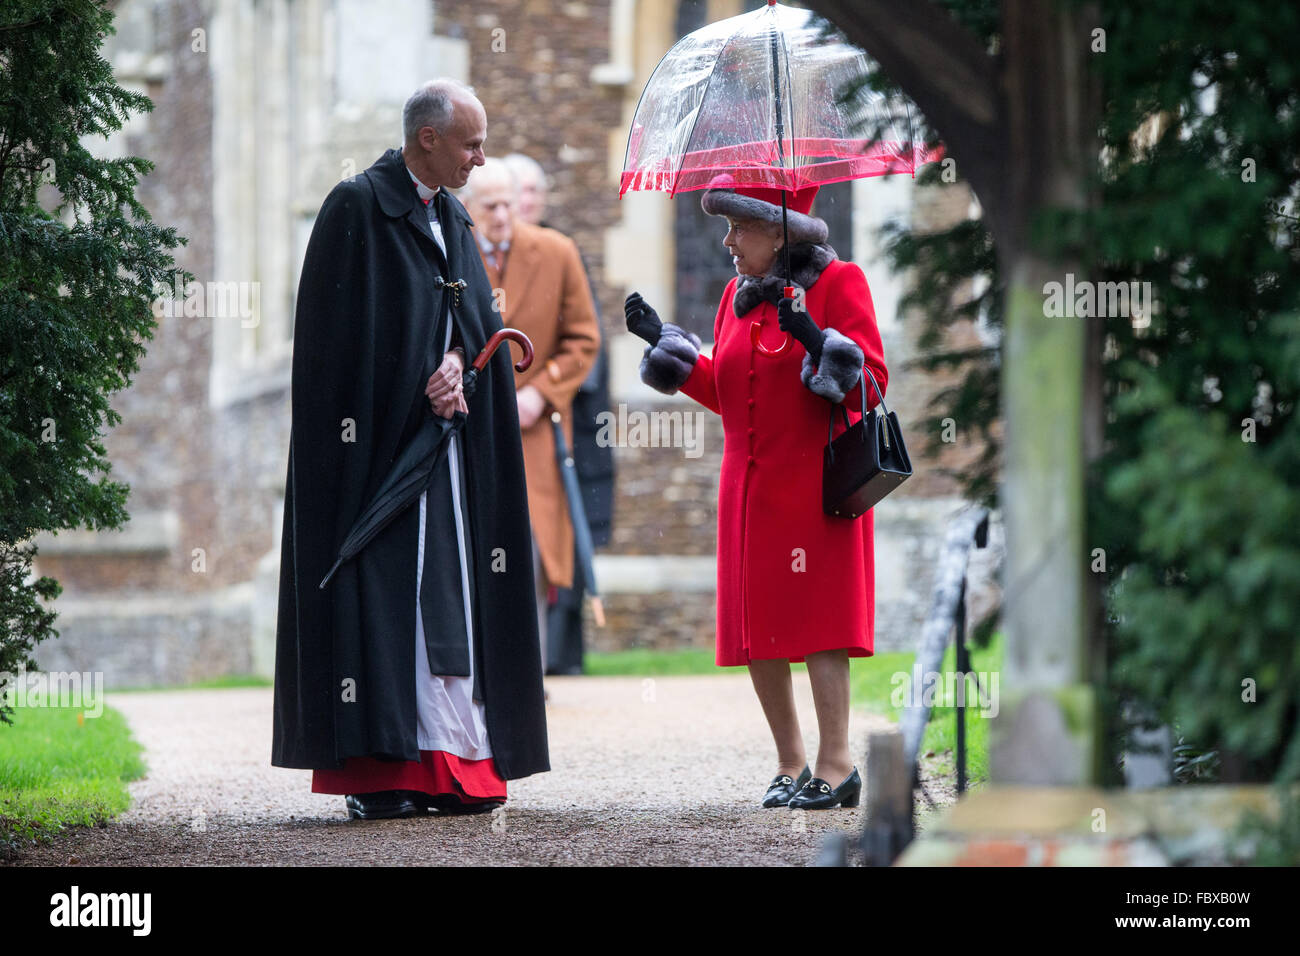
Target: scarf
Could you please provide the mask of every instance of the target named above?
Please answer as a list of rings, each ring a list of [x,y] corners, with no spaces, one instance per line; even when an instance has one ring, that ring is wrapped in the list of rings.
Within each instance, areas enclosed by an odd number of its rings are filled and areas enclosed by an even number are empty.
[[[829,263],[839,258],[834,249],[827,243],[818,244],[804,242],[791,244],[789,248],[791,280],[788,284],[783,274],[783,256],[779,251],[769,271],[761,277],[743,275],[739,277],[733,300],[733,313],[740,318],[764,300],[775,305],[781,300],[784,287],[789,284],[806,290],[814,284]]]

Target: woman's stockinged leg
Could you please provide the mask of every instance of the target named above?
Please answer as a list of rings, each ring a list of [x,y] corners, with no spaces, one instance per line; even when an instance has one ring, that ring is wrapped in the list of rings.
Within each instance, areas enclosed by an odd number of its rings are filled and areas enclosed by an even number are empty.
[[[798,777],[807,762],[796,711],[790,669],[788,659],[773,660],[751,660],[748,667],[752,682],[763,709],[776,745],[778,760],[777,773]]]
[[[805,657],[813,693],[819,729],[818,753],[813,775],[836,787],[852,772],[853,764],[849,748],[848,730],[850,702],[849,657],[844,649],[810,653]]]

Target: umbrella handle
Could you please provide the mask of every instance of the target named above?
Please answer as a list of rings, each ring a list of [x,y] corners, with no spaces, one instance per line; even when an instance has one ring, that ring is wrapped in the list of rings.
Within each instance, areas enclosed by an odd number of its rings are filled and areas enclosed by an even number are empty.
[[[515,329],[501,329],[492,335],[487,343],[468,369],[464,373],[462,378],[463,394],[467,400],[476,392],[478,376],[498,347],[508,339],[517,342],[521,347],[523,354],[520,360],[514,367],[520,373],[531,367],[534,357],[533,345],[524,333]]]
[[[492,336],[472,364],[472,368],[478,371],[482,370],[498,347],[507,339],[517,342],[521,347],[523,354],[519,362],[515,363],[515,371],[524,372],[531,366],[534,356],[533,344],[524,333],[515,329],[501,329]]]

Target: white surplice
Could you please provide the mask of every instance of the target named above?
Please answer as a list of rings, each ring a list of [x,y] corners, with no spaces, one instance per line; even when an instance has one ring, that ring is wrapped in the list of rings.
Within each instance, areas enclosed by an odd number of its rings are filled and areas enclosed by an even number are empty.
[[[465,522],[461,497],[461,472],[463,461],[458,434],[453,433],[449,440],[447,453],[439,468],[449,468],[460,565],[465,626],[469,648],[470,676],[441,676],[430,673],[419,596],[423,570],[428,491],[421,495],[415,596],[416,608],[416,673],[417,741],[419,750],[441,750],[469,760],[478,760],[491,757],[483,704],[473,699],[474,663],[474,632],[468,573],[469,561],[466,549]],[[446,247],[443,233],[431,202],[428,206],[431,229],[445,256]],[[425,186],[412,174],[421,198],[431,198],[437,191]],[[442,346],[445,353],[450,344],[452,328],[449,321]]]

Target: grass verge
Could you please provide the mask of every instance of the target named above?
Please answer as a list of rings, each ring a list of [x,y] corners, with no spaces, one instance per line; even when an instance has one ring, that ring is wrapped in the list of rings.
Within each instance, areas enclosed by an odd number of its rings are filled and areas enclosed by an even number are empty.
[[[126,784],[144,775],[143,749],[132,737],[121,713],[106,707],[99,717],[80,719],[83,710],[59,707],[17,708],[12,715],[13,724],[0,725],[0,858],[9,858],[38,841],[46,841],[70,827],[98,825],[128,808],[130,800]]]

